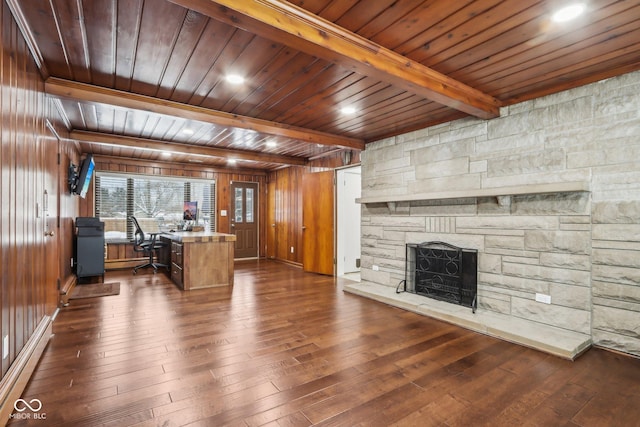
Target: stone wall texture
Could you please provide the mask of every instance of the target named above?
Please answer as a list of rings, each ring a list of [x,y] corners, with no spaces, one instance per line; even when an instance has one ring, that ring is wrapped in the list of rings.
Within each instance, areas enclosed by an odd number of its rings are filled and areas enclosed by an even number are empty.
[[[478,299],[480,308],[560,328],[591,335],[594,344],[640,356],[640,71],[501,109],[501,117],[487,121],[470,118],[444,124],[368,144],[362,156],[362,198],[406,196],[418,193],[484,189],[567,182],[585,182],[591,191],[516,195],[500,201],[495,197],[475,197],[446,200],[399,202],[392,206],[382,203],[365,203],[362,208],[362,280],[394,287],[405,277],[405,244],[432,241],[441,241],[479,250]],[[535,302],[535,293],[551,295],[551,304]]]

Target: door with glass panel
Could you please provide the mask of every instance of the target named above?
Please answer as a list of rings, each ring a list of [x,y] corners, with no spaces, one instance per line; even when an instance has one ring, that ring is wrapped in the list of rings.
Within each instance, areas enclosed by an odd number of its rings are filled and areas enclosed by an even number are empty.
[[[235,252],[235,258],[247,258],[258,257],[258,212],[257,208],[258,204],[258,183],[242,182],[233,181],[231,184],[231,210],[230,229],[231,233],[236,235]]]

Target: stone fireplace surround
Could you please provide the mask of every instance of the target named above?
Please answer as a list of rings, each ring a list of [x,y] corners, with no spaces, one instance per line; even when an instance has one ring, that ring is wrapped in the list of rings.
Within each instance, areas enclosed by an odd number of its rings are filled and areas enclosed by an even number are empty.
[[[500,118],[490,120],[464,119],[368,144],[362,158],[362,282],[344,287],[348,291],[573,360],[592,344],[640,356],[640,241],[640,121],[640,73],[633,73],[502,109]],[[396,293],[397,284],[404,278],[405,244],[438,241],[478,250],[478,311],[473,315],[471,309],[409,293]],[[536,301],[536,294],[550,295],[551,304]]]
[[[588,223],[589,197],[586,183],[576,182],[553,185],[530,185],[490,191],[457,191],[413,195],[400,201],[381,202],[379,198],[361,199],[370,215],[367,230],[380,225],[385,235],[401,232],[409,243],[433,240],[433,236],[444,237],[447,243],[478,250],[478,289],[479,309],[474,315],[470,309],[412,294],[399,294],[387,286],[365,282],[347,287],[348,291],[514,342],[542,350],[566,358],[573,359],[590,346],[588,273],[581,269],[562,272],[562,257],[586,256],[588,240],[584,228],[575,225]],[[548,255],[557,257],[554,267],[532,267],[540,271],[526,273],[526,266],[532,265],[540,250],[553,247],[558,251]],[[552,302],[561,299],[571,307],[536,306],[537,302],[531,302],[530,293],[540,293],[552,296]],[[378,257],[378,272],[383,269],[389,271],[396,266]],[[513,277],[505,278],[500,276],[500,270],[512,272]],[[389,275],[399,281],[398,271]],[[388,211],[389,218],[376,215]],[[560,232],[562,242],[554,242]],[[429,216],[420,215],[427,211]],[[500,194],[489,196],[491,192]]]

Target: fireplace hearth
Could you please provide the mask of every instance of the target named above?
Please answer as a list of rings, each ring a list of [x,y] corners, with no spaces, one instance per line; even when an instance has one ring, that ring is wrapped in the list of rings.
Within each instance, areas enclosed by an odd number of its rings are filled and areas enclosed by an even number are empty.
[[[404,285],[404,291],[472,308],[474,314],[477,307],[477,250],[462,248],[443,242],[426,242],[418,244],[406,244],[406,265]]]

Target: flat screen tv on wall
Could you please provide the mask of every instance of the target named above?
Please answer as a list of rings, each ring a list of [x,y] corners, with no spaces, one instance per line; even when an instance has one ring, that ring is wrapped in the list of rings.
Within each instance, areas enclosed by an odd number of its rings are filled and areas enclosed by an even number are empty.
[[[70,166],[69,177],[69,182],[71,193],[78,195],[83,198],[85,198],[89,188],[95,167],[95,162],[92,155],[90,153],[83,161],[79,172],[76,172],[74,164]]]

